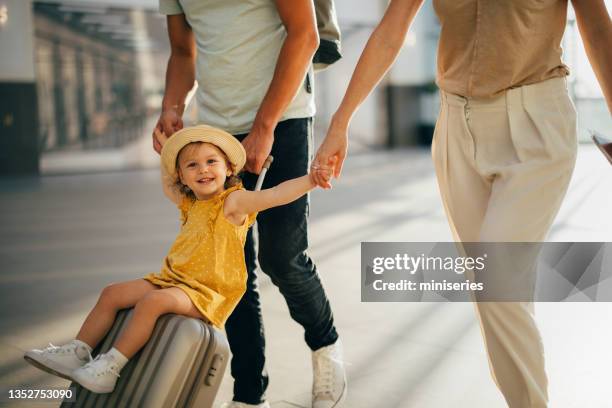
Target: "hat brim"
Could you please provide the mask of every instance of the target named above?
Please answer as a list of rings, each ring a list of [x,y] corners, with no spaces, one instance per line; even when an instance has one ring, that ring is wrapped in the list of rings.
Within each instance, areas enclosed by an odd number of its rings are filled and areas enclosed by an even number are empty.
[[[231,164],[233,175],[238,174],[243,167],[246,161],[246,153],[240,141],[230,134],[220,129],[205,125],[199,125],[181,129],[172,135],[165,143],[161,152],[161,158],[162,164],[169,175],[176,179],[178,176],[176,166],[177,157],[182,148],[191,143],[198,142],[209,143],[214,145],[224,152]]]

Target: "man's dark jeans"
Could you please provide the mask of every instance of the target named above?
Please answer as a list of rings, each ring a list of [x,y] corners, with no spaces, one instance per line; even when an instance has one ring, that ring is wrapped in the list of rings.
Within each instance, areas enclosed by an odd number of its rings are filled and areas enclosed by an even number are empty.
[[[285,298],[292,318],[304,327],[306,344],[313,350],[335,343],[338,337],[329,303],[317,274],[316,267],[306,252],[308,247],[307,224],[309,200],[307,195],[291,203],[261,212],[257,217],[258,239],[258,257],[252,229],[248,232],[245,248],[245,256],[248,275],[246,293],[225,325],[232,354],[231,371],[234,381],[234,400],[251,404],[261,403],[268,384],[268,377],[265,367],[265,338],[255,272],[258,260],[262,270],[269,276]],[[310,162],[310,151],[312,144],[312,118],[286,120],[278,124],[274,133],[275,138],[271,154],[275,157],[262,188],[270,188],[286,180],[306,175]],[[243,177],[243,183],[246,189],[253,190],[258,176],[246,172]],[[236,135],[240,141],[247,135]]]

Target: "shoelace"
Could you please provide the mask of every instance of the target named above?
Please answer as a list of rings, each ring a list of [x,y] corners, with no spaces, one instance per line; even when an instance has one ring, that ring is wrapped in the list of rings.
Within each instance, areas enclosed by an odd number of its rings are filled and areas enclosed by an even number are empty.
[[[47,347],[43,349],[36,349],[36,351],[43,352],[55,353],[58,352],[61,347],[56,346],[51,343],[49,343]]]
[[[49,342],[48,345],[45,349],[37,349],[37,351],[42,352],[48,352],[54,354],[60,353],[63,354],[69,352],[76,352],[77,346],[69,343],[63,346],[56,346]],[[92,362],[93,358],[91,353],[87,348],[88,358],[88,362]]]
[[[105,364],[101,358],[102,354],[100,354],[93,359],[89,352],[90,361],[83,366],[82,368],[88,371],[94,375],[99,375],[97,374],[108,372],[116,376],[116,377],[120,377],[120,375],[112,365],[111,366],[107,365],[103,371],[100,367],[100,365]]]
[[[58,346],[56,346],[51,343],[49,343],[47,347],[43,349],[38,349],[36,350],[40,352],[57,353],[65,353],[71,351],[72,351],[72,347],[66,347],[70,345]]]
[[[316,362],[314,368],[315,372],[313,388],[313,395],[333,395],[334,387],[335,384],[333,376],[333,363],[336,362],[341,363],[343,361],[327,356],[316,357]]]

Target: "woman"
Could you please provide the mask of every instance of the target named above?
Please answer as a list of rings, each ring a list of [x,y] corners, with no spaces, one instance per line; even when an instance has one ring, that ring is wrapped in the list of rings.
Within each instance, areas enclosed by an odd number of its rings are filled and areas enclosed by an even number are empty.
[[[569,71],[562,62],[560,45],[567,18],[567,0],[433,0],[441,25],[436,82],[441,90],[441,109],[435,130],[432,152],[441,196],[454,238],[458,241],[544,241],[569,184],[577,152],[574,108],[568,96],[565,79]],[[476,305],[494,379],[511,408],[546,407],[548,400],[542,343],[534,318],[532,302],[496,302]],[[343,100],[333,117],[328,133],[313,162],[315,168],[332,167],[336,178],[340,175],[348,144],[348,128],[352,115],[392,64],[404,42],[406,34],[423,0],[391,0],[384,17],[372,34],[361,56]],[[605,95],[608,107],[612,108],[612,25],[603,0],[571,0],[589,59]]]

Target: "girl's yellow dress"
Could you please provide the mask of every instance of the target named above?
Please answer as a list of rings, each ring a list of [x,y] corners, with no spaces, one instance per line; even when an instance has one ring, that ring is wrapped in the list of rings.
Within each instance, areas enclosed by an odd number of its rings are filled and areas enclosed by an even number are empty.
[[[165,260],[160,272],[146,275],[143,279],[162,287],[178,287],[185,291],[199,311],[215,326],[222,327],[243,295],[246,289],[247,274],[244,256],[244,246],[248,229],[255,221],[256,213],[250,214],[243,225],[237,226],[225,218],[223,211],[223,205],[227,195],[243,187],[237,185],[208,200],[196,200],[183,196],[178,206],[181,212],[182,227]]]

